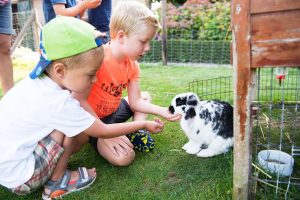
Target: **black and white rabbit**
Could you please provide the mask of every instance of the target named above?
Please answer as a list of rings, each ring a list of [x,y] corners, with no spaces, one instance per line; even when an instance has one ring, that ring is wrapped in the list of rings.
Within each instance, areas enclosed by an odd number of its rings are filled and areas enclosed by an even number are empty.
[[[182,148],[189,154],[195,154],[199,157],[210,157],[224,153],[228,151],[233,144],[233,107],[229,103],[218,100],[201,101],[196,94],[192,93],[183,93],[175,96],[172,101],[169,107],[169,111],[172,113],[178,113],[183,115],[180,122],[181,127],[185,133],[189,140]]]

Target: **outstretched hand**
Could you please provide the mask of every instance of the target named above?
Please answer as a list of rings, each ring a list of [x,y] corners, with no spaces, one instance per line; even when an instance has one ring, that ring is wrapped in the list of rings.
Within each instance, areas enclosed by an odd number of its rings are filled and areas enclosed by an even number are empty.
[[[155,118],[154,121],[147,121],[146,125],[146,129],[152,133],[157,133],[162,131],[164,127],[164,123],[158,118]]]
[[[181,115],[179,114],[173,114],[169,112],[168,108],[162,108],[160,112],[160,116],[161,116],[167,120],[172,122],[179,121],[181,119]]]

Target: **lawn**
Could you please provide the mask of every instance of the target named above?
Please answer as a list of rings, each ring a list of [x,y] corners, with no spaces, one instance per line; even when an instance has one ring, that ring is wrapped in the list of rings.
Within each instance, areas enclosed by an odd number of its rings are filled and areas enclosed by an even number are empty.
[[[75,169],[79,166],[96,167],[98,175],[94,184],[90,187],[80,192],[68,195],[65,199],[131,199],[198,199],[231,199],[232,183],[232,151],[226,154],[210,158],[199,158],[195,156],[186,154],[181,148],[187,139],[180,128],[179,123],[166,123],[165,129],[161,134],[153,135],[156,147],[151,153],[137,153],[136,159],[132,165],[128,167],[114,167],[97,155],[93,149],[88,145],[77,154],[72,157],[69,166],[70,169]],[[142,70],[141,89],[150,92],[154,103],[159,105],[168,106],[171,100],[175,94],[187,91],[188,83],[196,79],[207,79],[222,76],[230,76],[232,72],[231,68],[219,67],[167,66],[155,65],[142,65]],[[0,199],[41,199],[42,189],[30,195],[18,197],[0,186]],[[15,70],[22,76],[27,73],[21,73],[28,67],[21,67]],[[152,119],[153,115],[148,117]]]

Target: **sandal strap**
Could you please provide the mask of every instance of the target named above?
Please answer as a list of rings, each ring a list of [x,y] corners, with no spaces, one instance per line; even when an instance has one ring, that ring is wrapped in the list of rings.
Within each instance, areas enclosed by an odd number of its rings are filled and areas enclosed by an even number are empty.
[[[51,191],[49,192],[51,193],[56,190],[59,189],[63,190],[67,190],[68,184],[71,178],[71,172],[68,170],[66,170],[63,176],[57,181],[50,180],[43,186],[46,188]]]
[[[70,181],[71,177],[71,172],[68,170],[66,170],[65,174],[63,176],[59,186],[60,186],[61,189],[67,189],[69,181]]]
[[[83,183],[87,182],[88,180],[89,182],[89,177],[87,169],[84,167],[79,167],[78,169],[80,182]]]

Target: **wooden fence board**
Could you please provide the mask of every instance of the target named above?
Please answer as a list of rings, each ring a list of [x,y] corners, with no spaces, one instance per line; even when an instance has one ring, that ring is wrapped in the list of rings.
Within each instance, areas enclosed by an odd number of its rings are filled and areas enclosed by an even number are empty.
[[[279,39],[290,38],[288,39],[295,38],[300,38],[300,10],[296,10],[294,11],[283,12],[275,13],[270,13],[251,16],[251,40],[255,42],[255,41],[266,40]]]
[[[296,66],[300,66],[300,38],[297,39],[293,39],[271,40],[266,40],[259,42],[254,42],[253,41],[252,46],[251,67],[253,68],[266,66],[270,67],[273,66],[287,66],[291,67]]]
[[[300,9],[300,1],[298,0],[251,0],[251,14],[258,13],[263,13],[274,12],[291,10]]]

